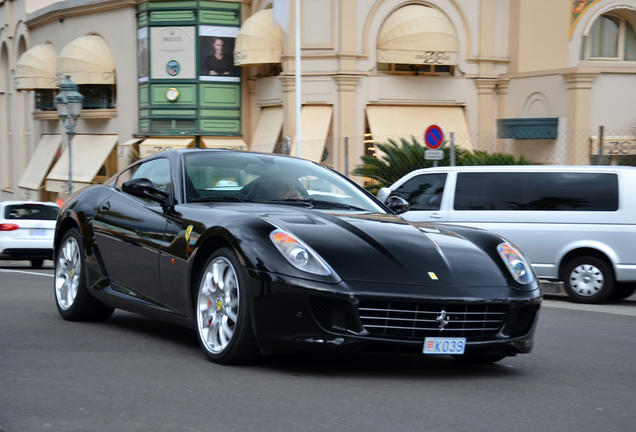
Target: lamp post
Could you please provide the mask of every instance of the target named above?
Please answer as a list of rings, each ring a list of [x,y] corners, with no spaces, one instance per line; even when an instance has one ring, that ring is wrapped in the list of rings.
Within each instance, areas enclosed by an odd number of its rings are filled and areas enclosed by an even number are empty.
[[[62,120],[65,127],[68,138],[69,162],[69,180],[68,184],[69,196],[72,192],[72,138],[75,133],[74,129],[77,119],[81,113],[84,96],[77,91],[78,86],[70,80],[70,75],[66,75],[66,80],[61,83],[60,88],[60,93],[54,98],[57,111],[59,116]]]

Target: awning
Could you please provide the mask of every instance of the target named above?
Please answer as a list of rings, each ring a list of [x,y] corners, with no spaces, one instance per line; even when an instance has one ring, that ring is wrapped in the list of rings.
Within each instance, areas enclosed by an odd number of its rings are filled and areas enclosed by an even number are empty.
[[[330,105],[310,105],[302,107],[301,118],[302,135],[301,150],[301,157],[316,162],[321,161],[332,118],[333,107]],[[296,157],[296,144],[294,141],[290,154]]]
[[[268,63],[281,63],[281,59],[283,32],[280,25],[273,26],[273,9],[266,9],[257,12],[245,21],[241,27],[236,38],[234,53],[234,64],[238,66],[245,66]]]
[[[55,67],[57,55],[56,51],[52,44],[48,43],[37,45],[22,54],[16,64],[15,71],[15,88],[19,90],[52,89],[58,88],[55,82]]]
[[[202,137],[201,140],[202,143],[205,148],[217,148],[236,149],[240,149],[247,150],[247,145],[244,140],[239,137],[235,138],[231,137]]]
[[[81,36],[74,40],[64,47],[57,58],[55,73],[63,76],[70,75],[72,81],[76,84],[115,84],[115,65],[109,47],[103,38],[97,35]]]
[[[118,135],[74,135],[72,142],[72,173],[73,191],[76,191],[92,182],[101,168],[105,163],[113,150],[118,140]],[[60,158],[46,178],[46,190],[54,192],[66,192],[68,186],[69,150],[67,146]]]
[[[424,131],[432,124],[440,124],[448,137],[451,131],[455,133],[455,144],[467,150],[473,150],[463,107],[433,106],[377,106],[371,105],[366,108],[368,121],[374,142],[382,144],[387,142],[390,137],[399,142],[399,138],[406,138],[410,144],[412,142],[411,135],[415,137],[420,144],[424,146],[423,137]]]
[[[45,177],[49,171],[56,155],[59,150],[61,143],[61,135],[43,135],[40,140],[18,184],[19,187],[34,190],[39,190],[42,186]]]
[[[442,12],[434,8],[421,5],[408,5],[397,10],[390,15],[381,27],[378,37],[377,62],[384,63],[416,64],[457,65],[459,47],[456,33],[452,24]]]
[[[164,138],[150,138],[145,140],[139,144],[139,157],[144,158],[166,150],[194,147],[195,139],[191,137],[189,138],[183,138],[177,137],[173,138],[168,137]]]
[[[269,107],[267,108],[263,108],[260,114],[253,138],[251,143],[250,150],[259,152],[272,153],[278,140],[282,130],[283,120],[283,107]]]

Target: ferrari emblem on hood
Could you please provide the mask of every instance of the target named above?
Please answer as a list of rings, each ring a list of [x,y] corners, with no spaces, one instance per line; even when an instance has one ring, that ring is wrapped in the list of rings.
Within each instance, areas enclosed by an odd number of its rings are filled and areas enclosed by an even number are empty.
[[[190,241],[189,240],[193,227],[192,225],[191,225],[187,227],[185,237],[186,241]]]
[[[434,272],[428,272],[428,274],[432,280],[438,280],[438,278]]]

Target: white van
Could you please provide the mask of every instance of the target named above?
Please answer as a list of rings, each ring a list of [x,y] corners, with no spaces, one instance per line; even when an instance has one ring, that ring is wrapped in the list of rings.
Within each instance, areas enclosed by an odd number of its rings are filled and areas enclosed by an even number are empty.
[[[409,202],[410,210],[400,215],[410,221],[447,222],[477,227],[493,231],[508,239],[523,251],[541,279],[563,281],[565,290],[574,301],[584,303],[599,303],[607,299],[618,300],[630,296],[636,289],[636,167],[611,166],[466,166],[429,168],[413,171],[388,188],[381,189],[376,196],[384,203],[391,196],[398,196]]]

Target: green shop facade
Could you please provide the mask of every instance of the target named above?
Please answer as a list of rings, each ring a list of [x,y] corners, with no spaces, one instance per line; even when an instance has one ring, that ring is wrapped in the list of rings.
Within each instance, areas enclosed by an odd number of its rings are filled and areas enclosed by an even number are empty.
[[[192,138],[179,141],[166,141],[166,145],[176,145],[203,147],[244,147],[245,143],[241,138],[241,102],[242,89],[241,68],[233,66],[233,52],[236,39],[241,23],[241,3],[197,0],[185,1],[148,1],[137,6],[138,127],[139,136],[154,137],[163,136]],[[140,156],[144,157],[165,147],[160,141],[145,140],[140,146]]]

